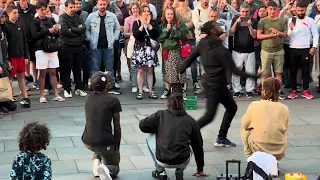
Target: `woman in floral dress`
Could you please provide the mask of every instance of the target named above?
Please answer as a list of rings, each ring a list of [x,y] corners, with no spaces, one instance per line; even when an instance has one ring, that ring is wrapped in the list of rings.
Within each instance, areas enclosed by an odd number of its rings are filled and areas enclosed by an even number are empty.
[[[158,60],[157,53],[158,49],[154,48],[152,44],[159,36],[158,26],[155,20],[152,20],[149,6],[141,6],[141,15],[140,20],[135,21],[133,24],[132,30],[135,41],[134,49],[132,55],[132,66],[137,68],[138,94],[136,98],[140,100],[143,99],[143,90],[142,88],[144,80],[144,71],[147,71],[147,82],[150,90],[149,94],[149,98],[154,99],[158,98],[154,91],[152,91],[153,87],[153,71],[154,67],[158,66]]]
[[[167,7],[164,12],[162,19],[162,23],[160,26],[161,34],[159,37],[159,42],[161,43],[163,51],[163,58],[165,65],[165,75],[166,89],[160,99],[166,99],[170,94],[170,90],[173,84],[184,84],[186,81],[186,76],[185,72],[181,77],[179,77],[178,70],[182,62],[181,52],[180,50],[181,46],[178,40],[185,40],[188,33],[188,29],[184,23],[176,18],[173,8]]]

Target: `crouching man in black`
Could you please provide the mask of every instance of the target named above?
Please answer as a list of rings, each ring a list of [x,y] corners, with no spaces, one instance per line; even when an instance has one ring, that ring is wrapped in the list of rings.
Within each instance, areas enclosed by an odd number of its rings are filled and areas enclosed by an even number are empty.
[[[190,161],[192,153],[190,147],[192,147],[197,165],[197,172],[193,175],[208,176],[210,175],[203,172],[204,162],[203,141],[200,129],[197,123],[184,109],[184,103],[182,94],[173,93],[168,101],[168,110],[160,110],[140,121],[139,126],[142,132],[151,134],[147,136],[147,144],[155,164],[156,169],[152,173],[152,177],[163,180],[167,180],[167,176],[165,168],[176,168],[175,174],[176,176],[176,180],[183,180],[183,173]]]

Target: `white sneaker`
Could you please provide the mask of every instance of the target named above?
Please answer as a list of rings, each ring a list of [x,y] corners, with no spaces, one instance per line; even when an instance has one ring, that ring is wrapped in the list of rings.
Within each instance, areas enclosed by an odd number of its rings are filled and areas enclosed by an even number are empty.
[[[83,97],[87,96],[87,93],[82,90],[78,89],[76,90],[75,91],[75,95],[77,95]]]
[[[115,88],[120,89],[120,84],[119,86],[116,82],[115,84]]]
[[[98,159],[94,159],[93,162],[93,166],[92,167],[93,171],[93,175],[96,177],[99,177],[98,168],[101,163],[102,162]]]
[[[149,88],[147,86],[143,86],[142,90],[144,91],[142,92],[149,93],[150,92]]]
[[[98,173],[100,177],[100,180],[112,180],[112,178],[111,178],[109,169],[103,164],[100,164],[98,168]]]
[[[64,97],[67,98],[72,98],[72,93],[71,90],[69,94],[68,91],[64,90]]]
[[[137,93],[138,89],[137,87],[133,87],[132,89],[132,93]]]

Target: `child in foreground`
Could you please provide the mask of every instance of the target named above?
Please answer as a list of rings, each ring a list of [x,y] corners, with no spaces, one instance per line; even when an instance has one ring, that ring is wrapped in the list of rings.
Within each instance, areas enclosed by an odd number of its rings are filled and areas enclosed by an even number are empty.
[[[45,150],[49,144],[51,136],[50,131],[46,125],[40,124],[38,122],[34,122],[26,125],[19,134],[19,138],[18,140],[20,153],[15,157],[10,174],[10,179],[13,180],[19,179],[42,180],[52,180],[51,161],[49,157],[40,152],[41,150]]]

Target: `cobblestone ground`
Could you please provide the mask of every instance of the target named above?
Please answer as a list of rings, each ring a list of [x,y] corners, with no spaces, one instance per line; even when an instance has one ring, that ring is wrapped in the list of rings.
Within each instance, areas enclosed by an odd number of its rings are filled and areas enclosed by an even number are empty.
[[[8,179],[13,159],[18,152],[17,136],[22,127],[28,122],[37,121],[48,124],[52,132],[52,140],[48,148],[44,153],[50,156],[52,160],[53,180],[89,180],[93,179],[91,172],[91,157],[92,153],[84,147],[81,138],[85,123],[84,110],[84,106],[85,98],[75,97],[63,103],[50,101],[44,105],[38,102],[38,92],[31,91],[32,109],[21,109],[12,115],[4,116],[0,116],[0,180]],[[286,152],[286,156],[280,163],[280,172],[285,173],[292,171],[298,171],[307,174],[308,180],[315,180],[320,173],[320,120],[318,119],[320,114],[319,107],[320,100],[319,95],[315,92],[313,83],[312,91],[316,98],[313,100],[298,99],[293,101],[287,100],[282,102],[289,106],[290,114],[288,136],[288,147]],[[117,179],[122,180],[152,180],[151,173],[154,167],[146,145],[145,139],[146,135],[141,132],[138,127],[139,120],[160,109],[164,109],[166,105],[166,101],[162,100],[153,100],[145,99],[137,102],[128,85],[128,76],[124,76],[125,82],[121,83],[123,95],[118,96],[122,105],[123,111],[121,115],[122,139],[121,144],[121,161],[120,165],[121,171]],[[216,148],[212,145],[216,139],[224,110],[225,109],[221,106],[213,123],[202,129],[202,133],[204,141],[205,161],[205,171],[210,173],[212,177],[204,178],[198,178],[191,176],[196,169],[194,158],[185,172],[185,180],[202,179],[207,179],[214,180],[216,176],[225,172],[225,160],[236,159],[242,161],[242,171],[244,173],[246,158],[243,154],[243,147],[240,138],[239,130],[241,117],[245,112],[250,102],[244,97],[237,100],[238,107],[238,111],[232,123],[228,137],[237,144],[237,148]],[[199,106],[197,110],[187,112],[197,120],[204,112],[205,104],[201,97],[198,103]],[[174,170],[168,170],[169,178],[174,180]],[[159,77],[157,94],[160,95],[161,80]],[[237,172],[235,166],[230,166],[232,172]],[[158,78],[160,75],[160,68],[157,68]]]

